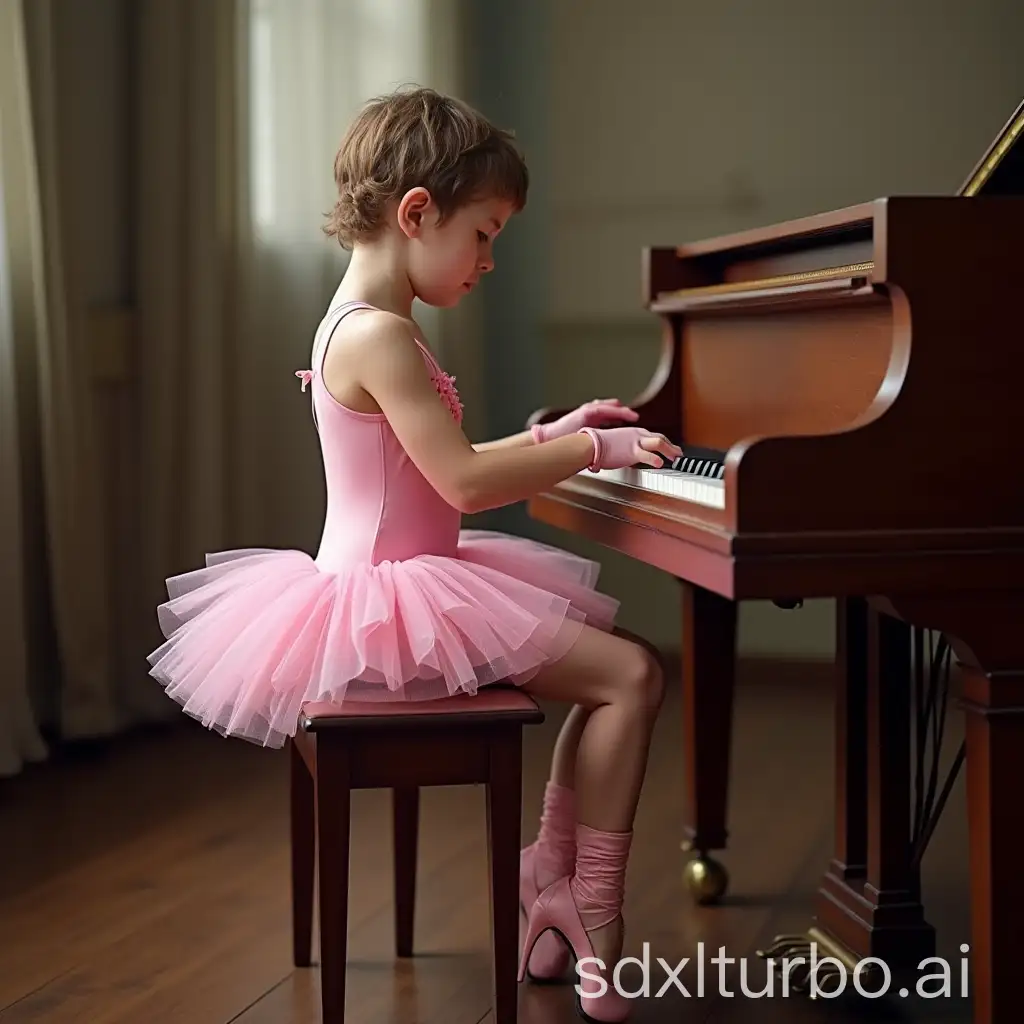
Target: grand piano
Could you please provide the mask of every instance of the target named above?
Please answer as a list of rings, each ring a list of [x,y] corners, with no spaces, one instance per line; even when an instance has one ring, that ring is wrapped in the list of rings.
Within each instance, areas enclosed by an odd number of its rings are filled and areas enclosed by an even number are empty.
[[[818,892],[813,925],[804,936],[782,937],[775,948],[792,953],[812,942],[851,966],[872,955],[898,967],[933,954],[935,938],[921,906],[919,861],[950,785],[930,783],[911,814],[911,733],[949,686],[943,644],[954,653],[966,738],[950,772],[965,764],[969,816],[974,1019],[979,1022],[1018,1020],[1019,926],[1024,917],[1024,810],[1015,790],[1024,776],[1024,407],[1017,405],[1024,378],[1024,345],[1016,298],[1024,278],[1024,103],[1020,104],[956,195],[890,197],[781,224],[643,254],[643,302],[662,322],[662,353],[649,386],[633,403],[642,425],[679,443],[685,455],[670,466],[579,474],[536,496],[528,506],[533,518],[601,543],[674,575],[682,589],[682,675],[688,815],[684,828],[688,879],[699,900],[714,901],[729,881],[711,852],[725,848],[737,602],[765,598],[787,607],[816,596],[837,598],[836,848]],[[925,658],[925,636],[939,637],[939,649]],[[530,422],[555,418],[562,410],[540,410]]]

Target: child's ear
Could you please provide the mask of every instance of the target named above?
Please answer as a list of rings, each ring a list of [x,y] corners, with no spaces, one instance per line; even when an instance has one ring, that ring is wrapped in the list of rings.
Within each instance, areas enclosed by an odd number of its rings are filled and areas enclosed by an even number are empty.
[[[432,207],[432,198],[428,190],[422,187],[417,187],[408,191],[402,198],[398,206],[397,215],[399,228],[409,238],[418,237],[422,232],[427,215]]]

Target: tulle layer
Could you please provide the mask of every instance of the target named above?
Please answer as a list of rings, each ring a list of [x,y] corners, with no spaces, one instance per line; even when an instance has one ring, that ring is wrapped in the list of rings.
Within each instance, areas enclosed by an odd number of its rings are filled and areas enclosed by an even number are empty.
[[[610,631],[619,605],[615,599],[594,590],[599,571],[597,563],[531,540],[488,531],[462,530],[457,558],[423,555],[405,561],[358,565],[339,572],[323,572],[307,553],[291,550],[245,549],[209,555],[205,567],[167,580],[169,600],[158,607],[158,621],[167,641],[149,656],[151,673],[186,712],[217,732],[278,748],[293,734],[303,704],[315,701],[424,700],[447,696],[499,681],[521,684],[568,651],[585,624]]]

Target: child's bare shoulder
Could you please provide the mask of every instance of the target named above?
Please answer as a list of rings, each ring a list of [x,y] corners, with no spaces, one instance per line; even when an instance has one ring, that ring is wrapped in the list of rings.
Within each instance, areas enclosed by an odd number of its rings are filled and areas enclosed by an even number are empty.
[[[328,391],[342,404],[361,412],[379,412],[380,408],[370,392],[375,389],[374,382],[384,378],[403,377],[411,373],[423,373],[423,361],[416,344],[415,327],[407,320],[386,310],[355,310],[334,329],[323,363],[323,378]]]
[[[355,311],[343,320],[335,330],[325,361],[325,372],[330,361],[336,364],[343,362],[356,366],[387,360],[408,358],[417,354],[415,326],[409,321],[396,314],[387,311],[374,309],[364,309]]]

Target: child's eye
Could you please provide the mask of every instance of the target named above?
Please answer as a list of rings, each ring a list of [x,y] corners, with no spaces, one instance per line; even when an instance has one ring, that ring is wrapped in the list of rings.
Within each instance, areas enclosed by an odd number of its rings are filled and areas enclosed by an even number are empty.
[[[485,243],[488,241],[488,236],[483,231],[478,231],[478,241]]]

